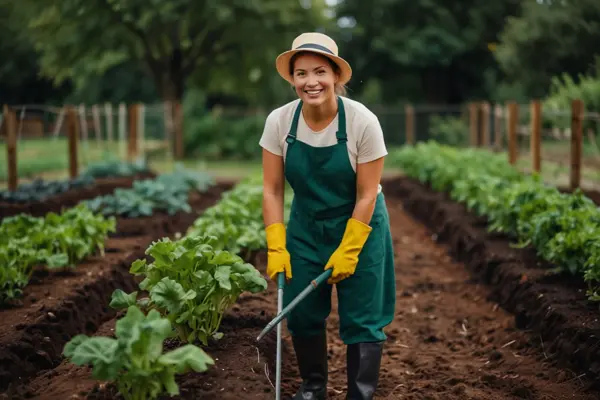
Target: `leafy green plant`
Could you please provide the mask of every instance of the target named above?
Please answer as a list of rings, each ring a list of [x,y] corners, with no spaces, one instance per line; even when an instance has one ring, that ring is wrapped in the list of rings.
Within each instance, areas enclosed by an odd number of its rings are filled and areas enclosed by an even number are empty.
[[[138,174],[150,172],[148,165],[144,161],[134,162],[126,162],[119,160],[107,160],[89,164],[83,173],[83,175],[95,178],[125,177],[137,175]]]
[[[262,203],[263,193],[261,180],[251,179],[237,185],[231,190],[223,194],[222,199],[215,205],[207,209],[194,223],[188,230],[187,235],[191,236],[202,235],[209,235],[216,238],[214,244],[215,248],[224,249],[236,254],[262,249],[266,247],[266,241],[262,211]],[[284,220],[288,221],[292,198],[292,194],[288,191],[285,196],[284,213]]]
[[[190,192],[195,191],[203,192],[214,183],[213,178],[207,174],[188,171],[178,166],[173,173],[163,174],[154,179],[135,181],[131,189],[116,189],[112,195],[101,196],[83,202],[92,210],[108,216],[113,215],[131,218],[150,216],[158,212],[165,212],[171,216],[179,212],[192,212],[188,201]]]
[[[430,120],[429,134],[431,138],[437,142],[449,145],[460,146],[468,144],[469,138],[469,127],[467,123],[463,118],[452,116],[447,116],[433,115]]]
[[[185,345],[168,352],[164,352],[163,341],[173,335],[170,320],[161,317],[158,311],[150,310],[146,316],[137,306],[129,306],[125,316],[116,322],[115,338],[102,336],[90,337],[82,334],[74,336],[64,347],[63,354],[73,363],[80,366],[89,365],[93,366],[92,375],[97,380],[115,382],[120,394],[127,400],[139,400],[154,399],[165,392],[172,396],[179,394],[179,388],[175,380],[175,375],[190,371],[205,372],[215,361],[200,348],[190,344]]]
[[[86,206],[81,204],[73,208],[67,210],[61,214],[49,213],[42,217],[34,217],[24,214],[9,217],[4,219],[0,225],[0,287],[0,302],[4,303],[21,295],[23,289],[27,284],[36,265],[43,265],[48,269],[56,269],[74,265],[96,251],[104,256],[104,245],[109,233],[116,231],[116,221],[113,217],[106,218],[89,210]]]
[[[41,201],[53,196],[75,189],[84,188],[92,185],[96,182],[92,176],[82,175],[73,179],[48,181],[39,178],[27,183],[20,184],[15,192],[6,190],[0,191],[0,201],[10,203],[21,204],[36,201]]]
[[[487,217],[489,231],[503,232],[513,239],[517,247],[533,246],[540,257],[555,265],[557,270],[584,277],[589,286],[588,295],[590,300],[600,300],[598,288],[600,279],[600,209],[580,191],[572,194],[561,193],[554,187],[545,185],[538,175],[529,176],[521,174],[509,164],[505,158],[480,149],[456,149],[430,142],[401,149],[390,157],[392,163],[404,170],[406,174],[430,185],[435,190],[448,192],[452,199],[461,202],[478,215]]]
[[[153,261],[149,265],[145,259],[136,260],[131,266],[130,273],[145,277],[139,285],[140,290],[148,291],[148,297],[137,300],[138,291],[128,294],[118,289],[113,294],[110,306],[116,309],[123,309],[136,304],[145,308],[158,310],[172,322],[177,330],[179,339],[184,342],[192,342],[197,339],[206,346],[210,337],[218,338],[222,335],[218,331],[224,312],[236,301],[240,294],[246,291],[256,293],[266,289],[268,283],[251,264],[244,262],[242,258],[228,251],[215,249],[212,244],[216,238],[205,235],[185,236],[176,242],[166,238],[155,242],[146,250],[146,254],[152,257]]]

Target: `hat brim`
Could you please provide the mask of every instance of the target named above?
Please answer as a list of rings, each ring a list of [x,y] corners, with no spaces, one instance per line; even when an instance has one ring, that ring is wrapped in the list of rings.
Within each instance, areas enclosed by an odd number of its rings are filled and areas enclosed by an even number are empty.
[[[276,58],[276,68],[280,76],[293,85],[293,78],[289,70],[290,60],[296,53],[303,52],[312,52],[326,57],[330,59],[338,65],[340,69],[340,75],[338,83],[343,85],[350,81],[352,74],[352,69],[347,61],[340,57],[318,49],[297,49],[293,50],[289,50],[282,53]]]

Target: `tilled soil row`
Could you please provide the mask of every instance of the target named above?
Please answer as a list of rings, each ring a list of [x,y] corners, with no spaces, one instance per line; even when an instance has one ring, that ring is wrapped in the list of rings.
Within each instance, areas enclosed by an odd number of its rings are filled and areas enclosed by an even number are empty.
[[[25,213],[37,217],[42,216],[50,212],[54,212],[58,213],[63,209],[73,207],[83,200],[91,199],[100,196],[112,194],[116,188],[130,188],[136,180],[150,179],[156,176],[154,173],[146,173],[128,177],[108,178],[96,179],[94,185],[71,190],[48,198],[41,201],[37,201],[24,204],[16,204],[0,202],[0,221],[4,218],[22,213]]]
[[[269,280],[267,291],[256,294],[242,294],[238,301],[224,316],[220,329],[224,336],[221,340],[211,342],[204,349],[216,362],[206,373],[190,373],[176,377],[180,390],[180,399],[228,400],[251,399],[272,400],[274,396],[276,345],[276,334],[274,330],[259,342],[255,341],[260,332],[275,315],[277,309],[273,305],[277,290],[275,284]],[[77,366],[65,360],[58,367],[37,377],[15,393],[13,399],[32,398],[55,400],[68,398],[73,399],[105,400],[119,398],[115,385],[96,382],[91,377],[91,368]],[[294,394],[296,374],[294,360],[289,350],[289,342],[283,343],[283,375],[282,394],[288,398]],[[113,336],[116,322],[125,313],[119,312],[116,316],[102,325],[94,335],[98,336]],[[262,251],[251,254],[247,261],[252,262],[263,272],[266,268],[266,253]],[[181,343],[174,340],[168,340],[165,345],[165,349],[177,348]],[[163,396],[165,400],[171,397]]]
[[[598,316],[598,305],[587,301],[585,293],[586,286],[581,279],[562,274],[549,274],[552,266],[538,258],[533,249],[518,249],[511,247],[511,240],[504,235],[488,233],[486,220],[473,215],[462,205],[453,201],[444,193],[437,192],[415,180],[403,177],[387,183],[387,192],[400,198],[408,211],[433,231],[437,241],[447,242],[450,254],[457,260],[464,262],[473,278],[488,285],[490,292],[486,297],[495,302],[514,315],[514,326],[529,333],[529,352],[535,353],[540,364],[538,373],[546,376],[550,365],[556,365],[563,370],[553,379],[558,382],[569,382],[583,388],[598,390],[598,375],[600,371],[600,322]],[[566,392],[562,394],[554,392],[553,398],[585,398],[583,394]],[[506,348],[515,348],[514,342]]]
[[[453,261],[448,254],[450,249],[435,242],[433,233],[406,213],[403,204],[392,193],[400,182],[387,181],[384,186],[391,220],[396,258],[397,305],[395,319],[386,330],[388,337],[382,363],[380,383],[375,399],[459,399],[463,400],[550,399],[597,399],[599,393],[589,390],[586,378],[554,365],[553,354],[541,347],[537,336],[516,327],[514,316],[493,301],[488,287],[473,281],[464,265]],[[216,365],[204,374],[192,373],[177,377],[182,399],[274,399],[275,329],[258,344],[255,338],[276,313],[276,286],[270,280],[267,291],[259,294],[244,294],[226,315],[222,327],[225,338],[204,348],[216,360]],[[95,400],[118,398],[114,386],[92,381],[89,368],[76,367],[64,361],[59,367],[34,379],[21,393],[23,397],[45,399],[86,398]],[[330,399],[345,400],[346,380],[345,347],[338,336],[339,322],[334,288],[331,316],[328,321],[329,349],[329,376],[328,391]],[[299,386],[299,377],[289,335],[284,328],[282,394],[288,400]],[[264,275],[266,267],[265,252],[260,252],[250,260]],[[96,334],[112,335],[114,319],[103,324]]]
[[[206,193],[190,198],[195,212],[178,214],[173,216],[159,215],[150,218],[134,219],[119,219],[118,225],[125,225],[140,235],[132,237],[112,237],[107,241],[105,258],[98,255],[92,256],[72,270],[52,272],[36,272],[32,281],[26,288],[21,304],[0,311],[0,317],[4,323],[0,325],[0,389],[10,396],[11,390],[26,383],[28,379],[42,371],[54,368],[61,362],[63,345],[73,336],[79,333],[93,334],[104,321],[113,317],[115,313],[108,305],[113,291],[118,288],[128,291],[133,290],[137,285],[136,279],[129,272],[130,264],[137,259],[145,257],[145,251],[152,241],[183,231],[194,221],[202,210],[217,202],[223,192],[231,187],[231,183],[217,184]]]

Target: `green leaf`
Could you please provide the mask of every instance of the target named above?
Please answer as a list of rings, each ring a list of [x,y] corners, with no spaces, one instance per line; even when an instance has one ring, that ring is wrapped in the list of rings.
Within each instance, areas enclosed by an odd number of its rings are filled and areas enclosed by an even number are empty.
[[[203,372],[207,370],[210,365],[214,365],[214,361],[211,357],[198,347],[188,344],[162,355],[159,359],[160,364],[173,367],[177,373],[184,373],[190,370],[198,372]]]
[[[123,309],[136,305],[137,296],[138,292],[137,291],[127,294],[120,289],[116,289],[113,293],[111,298],[111,302],[109,304],[110,307],[118,310]]]
[[[196,292],[190,289],[186,293],[181,284],[171,279],[165,277],[158,283],[154,286],[150,292],[150,296],[153,303],[160,307],[165,308],[170,313],[178,313],[183,307],[185,301],[192,300],[196,297]]]

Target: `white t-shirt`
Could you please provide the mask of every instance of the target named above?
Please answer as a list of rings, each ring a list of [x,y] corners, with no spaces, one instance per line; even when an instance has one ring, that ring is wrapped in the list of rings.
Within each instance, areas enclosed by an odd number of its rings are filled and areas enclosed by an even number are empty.
[[[352,167],[356,172],[356,164],[370,162],[388,154],[384,139],[382,128],[376,115],[360,102],[341,96],[343,102],[346,119],[347,148]],[[295,111],[300,100],[296,99],[272,111],[267,117],[264,130],[259,143],[261,147],[276,155],[283,156],[284,162],[288,144],[286,139],[290,129]],[[301,113],[299,118],[296,139],[314,147],[323,147],[333,145],[337,143],[336,133],[338,129],[339,113],[326,128],[318,132],[312,131],[307,125]]]

